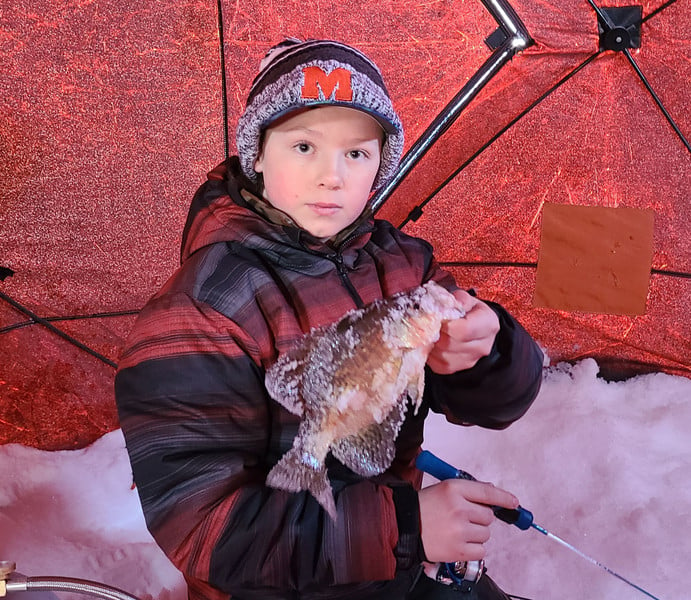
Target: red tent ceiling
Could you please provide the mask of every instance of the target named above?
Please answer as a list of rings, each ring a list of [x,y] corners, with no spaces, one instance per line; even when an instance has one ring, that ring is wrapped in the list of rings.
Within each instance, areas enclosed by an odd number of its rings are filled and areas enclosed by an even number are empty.
[[[176,267],[181,229],[192,194],[208,170],[224,158],[227,131],[232,133],[258,62],[268,47],[283,36],[337,38],[360,47],[380,65],[406,128],[408,148],[491,53],[484,41],[498,26],[480,1],[415,3],[258,1],[182,4],[166,0],[140,2],[135,9],[110,0],[79,3],[21,0],[3,9],[0,26],[0,265],[15,272],[0,282],[0,442],[20,442],[44,448],[70,448],[84,445],[118,425],[112,395],[113,366],[138,309]],[[432,242],[461,283],[507,305],[545,347],[553,361],[593,356],[612,372],[660,370],[690,375],[691,327],[685,312],[690,296],[689,190],[691,186],[690,153],[661,113],[623,52],[598,52],[598,20],[588,0],[514,0],[510,3],[536,43],[510,60],[379,210],[379,215]],[[580,313],[532,307],[543,203],[651,209],[655,212],[653,267],[645,314],[638,316]],[[691,78],[690,12],[688,0],[642,2],[641,48],[630,52],[687,140],[691,135],[688,83]],[[417,221],[406,221],[411,210],[423,202],[423,214]],[[69,342],[47,327],[51,325],[74,338]]]

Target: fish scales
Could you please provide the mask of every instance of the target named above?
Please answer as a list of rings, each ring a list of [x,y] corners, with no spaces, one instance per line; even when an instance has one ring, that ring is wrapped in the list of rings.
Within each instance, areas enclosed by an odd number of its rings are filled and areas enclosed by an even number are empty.
[[[267,485],[294,492],[308,490],[335,520],[336,509],[324,462],[329,451],[348,468],[365,477],[382,473],[391,465],[395,452],[395,442],[410,402],[416,413],[420,405],[424,388],[424,367],[432,344],[438,340],[443,322],[465,316],[463,309],[452,294],[433,281],[424,285],[348,312],[336,323],[313,329],[302,337],[292,349],[281,355],[266,375],[266,386],[271,397],[302,419],[293,445],[267,475]]]

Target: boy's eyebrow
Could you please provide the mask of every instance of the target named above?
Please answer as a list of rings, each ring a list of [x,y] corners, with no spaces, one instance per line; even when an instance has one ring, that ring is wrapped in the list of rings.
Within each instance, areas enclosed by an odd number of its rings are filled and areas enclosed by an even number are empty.
[[[317,135],[319,135],[319,132],[308,127],[301,125],[296,125],[280,128],[284,132],[302,132]]]
[[[292,127],[288,127],[281,130],[287,133],[296,133],[294,132],[309,134],[321,137],[325,135],[323,132],[315,130],[305,126],[297,125]],[[351,143],[362,143],[372,141],[381,141],[378,136],[373,136],[354,137],[347,139]]]

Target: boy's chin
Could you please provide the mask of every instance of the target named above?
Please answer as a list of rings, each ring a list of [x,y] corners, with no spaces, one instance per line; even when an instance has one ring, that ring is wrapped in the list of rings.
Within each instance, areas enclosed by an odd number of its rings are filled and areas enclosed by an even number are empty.
[[[313,231],[306,229],[307,232],[313,237],[323,242],[328,240],[338,234],[342,230],[332,232],[330,231],[326,231],[321,230]]]
[[[313,237],[322,241],[325,241],[335,236],[350,225],[345,225],[342,227],[338,227],[335,225],[331,227],[322,225],[314,226],[309,226],[299,225]]]
[[[358,220],[362,218],[363,212],[356,217],[351,219],[341,220],[341,222],[327,222],[323,220],[315,222],[303,223],[297,222],[298,226],[309,233],[313,237],[323,241],[333,238],[353,226]]]

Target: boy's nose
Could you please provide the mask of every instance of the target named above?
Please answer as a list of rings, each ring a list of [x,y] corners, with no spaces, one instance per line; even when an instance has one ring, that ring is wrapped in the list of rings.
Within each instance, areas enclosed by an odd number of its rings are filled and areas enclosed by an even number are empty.
[[[333,156],[329,157],[324,157],[320,164],[318,175],[318,186],[330,189],[338,189],[343,186],[344,180],[344,167],[343,162],[340,157]]]

